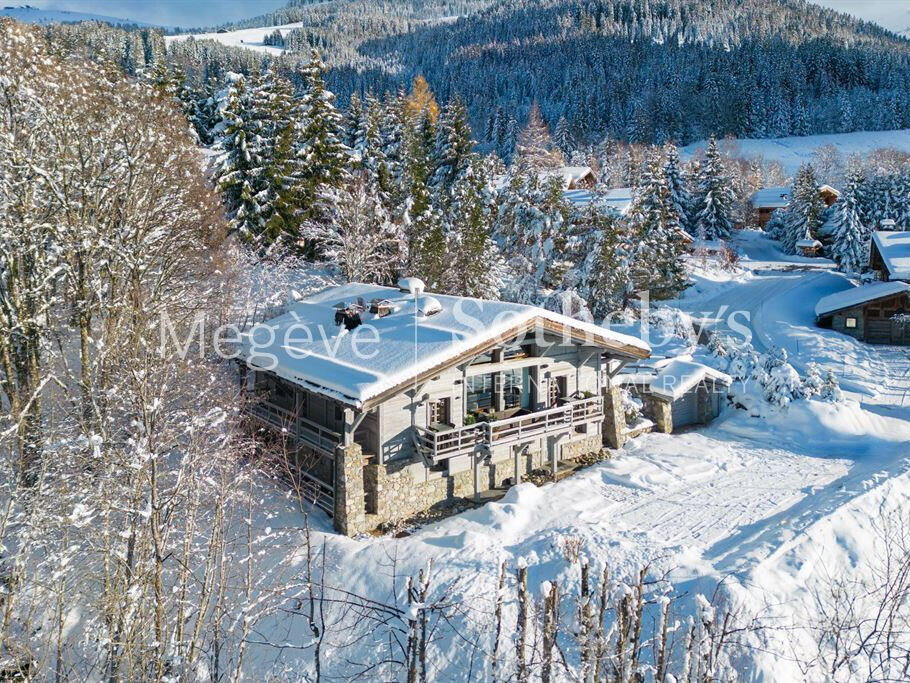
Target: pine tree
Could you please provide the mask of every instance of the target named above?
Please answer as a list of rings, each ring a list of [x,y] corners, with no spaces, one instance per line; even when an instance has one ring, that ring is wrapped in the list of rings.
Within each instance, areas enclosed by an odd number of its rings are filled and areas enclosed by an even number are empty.
[[[658,150],[654,149],[649,155],[641,176],[641,183],[636,190],[629,218],[636,241],[633,253],[632,272],[637,287],[651,290],[653,299],[663,299],[673,297],[685,287],[686,275],[683,259],[683,245],[679,211],[672,199]]]
[[[429,205],[425,210],[414,217],[411,229],[414,236],[410,259],[410,272],[422,279],[429,291],[447,291],[451,283],[451,272],[445,231],[441,214],[435,206]]]
[[[696,204],[695,227],[699,237],[706,239],[725,239],[730,236],[733,228],[735,199],[732,180],[726,169],[715,138],[711,137],[705,158],[700,166],[698,174],[695,200]]]
[[[263,154],[265,142],[261,135],[261,121],[256,119],[250,91],[245,80],[241,79],[233,84],[224,114],[225,127],[218,143],[219,155],[216,160],[215,180],[218,188],[224,195],[230,217],[231,227],[245,239],[256,242],[264,228],[261,205],[266,191],[264,170],[267,160]],[[252,90],[258,83],[255,77],[252,82]]]
[[[864,179],[859,169],[855,169],[848,177],[846,185],[835,206],[837,225],[831,250],[833,258],[841,271],[849,273],[859,273],[867,261],[868,232],[863,223],[860,211],[862,200],[861,195]]]
[[[592,204],[585,210],[588,212],[587,221],[593,229],[592,234],[597,237],[597,245],[593,252],[594,258],[587,284],[589,307],[597,320],[604,320],[615,313],[625,310],[633,299],[634,293],[630,263],[631,248],[623,237],[618,220],[603,214]]]
[[[434,173],[431,184],[438,192],[446,193],[450,190],[457,178],[465,172],[468,167],[473,145],[466,109],[460,98],[456,97],[445,107],[438,120],[434,156]]]
[[[688,230],[688,208],[691,202],[690,196],[682,170],[677,148],[675,144],[670,143],[664,146],[666,160],[663,167],[664,181],[666,185],[670,204],[677,215],[677,220],[682,230]]]
[[[304,70],[304,92],[298,106],[298,119],[295,137],[296,175],[296,189],[298,205],[303,218],[312,218],[316,199],[325,192],[326,188],[336,188],[342,186],[346,179],[349,160],[349,151],[342,142],[344,134],[342,117],[334,105],[334,95],[325,88],[323,75],[326,70],[316,50],[312,50],[309,62]]]
[[[527,124],[518,137],[516,152],[518,157],[524,162],[527,167],[535,170],[557,168],[563,165],[561,154],[553,149],[553,145],[548,128],[541,115],[538,105],[534,101],[529,112]]]
[[[498,247],[491,237],[492,227],[492,199],[488,194],[484,163],[475,157],[471,160],[466,171],[454,184],[448,215],[449,253],[455,256],[452,265],[450,293],[463,296],[497,299],[502,285],[503,263]]]
[[[294,119],[295,107],[293,99],[293,88],[288,80],[280,76],[274,68],[270,68],[251,94],[251,99],[255,117],[261,122],[260,133],[263,139],[263,198],[260,205],[261,216],[264,222],[261,240],[265,246],[281,238],[292,242],[297,239],[297,223],[294,193],[296,189],[294,147],[295,125]]]
[[[363,105],[359,96],[356,92],[351,95],[344,119],[344,141],[347,147],[357,152],[362,151],[358,144],[359,135],[361,128],[364,114]]]
[[[782,247],[788,253],[795,254],[797,250],[796,244],[801,240],[814,239],[821,222],[821,217],[826,207],[818,194],[818,185],[813,168],[810,164],[803,164],[798,171],[794,183],[791,200],[787,207],[783,217],[784,221]]]
[[[571,131],[567,120],[565,116],[561,116],[558,121],[554,133],[554,137],[553,141],[557,149],[561,151],[564,156],[568,156],[574,148]]]

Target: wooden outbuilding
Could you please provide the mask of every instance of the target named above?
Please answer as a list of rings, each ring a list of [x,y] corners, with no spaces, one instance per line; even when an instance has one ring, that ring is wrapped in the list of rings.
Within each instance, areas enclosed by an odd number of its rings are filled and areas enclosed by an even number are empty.
[[[910,231],[873,231],[870,252],[870,269],[875,272],[882,281],[910,281]]]
[[[796,242],[796,247],[800,254],[801,255],[807,257],[817,257],[822,246],[820,241],[813,239],[804,239]]]
[[[829,295],[819,300],[815,309],[818,326],[838,331],[865,342],[877,344],[910,345],[910,284],[898,281],[872,283]]]
[[[694,361],[675,359],[661,367],[644,370],[634,370],[619,377],[620,383],[634,396],[642,401],[642,414],[653,421],[658,431],[670,433],[683,427],[708,424],[720,415],[726,402],[727,389],[732,383],[732,379],[724,373]]]

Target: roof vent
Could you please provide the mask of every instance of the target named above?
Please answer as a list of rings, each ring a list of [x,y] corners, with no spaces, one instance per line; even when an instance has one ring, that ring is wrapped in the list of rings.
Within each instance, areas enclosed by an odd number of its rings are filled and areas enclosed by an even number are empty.
[[[403,292],[407,292],[414,296],[419,296],[425,289],[425,285],[423,281],[415,277],[406,277],[400,279],[398,282],[398,288]]]
[[[442,305],[436,298],[429,296],[423,298],[420,305],[420,309],[423,314],[428,317],[442,311]]]
[[[370,306],[370,313],[380,318],[384,317],[392,313],[394,309],[390,301],[386,299],[377,299],[372,299]]]

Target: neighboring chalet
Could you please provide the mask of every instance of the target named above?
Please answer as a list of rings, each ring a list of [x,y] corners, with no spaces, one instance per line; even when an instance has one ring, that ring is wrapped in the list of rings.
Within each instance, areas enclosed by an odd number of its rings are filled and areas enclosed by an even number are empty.
[[[789,204],[791,193],[791,188],[787,187],[768,187],[756,191],[750,198],[749,203],[755,214],[758,225],[763,228],[770,218],[772,213],[779,208],[784,208]]]
[[[872,233],[872,239],[870,251],[870,269],[876,273],[881,280],[886,281],[898,280],[903,281],[910,281],[910,232],[900,231],[877,231]]]
[[[910,285],[900,280],[867,284],[823,297],[816,305],[815,312],[819,326],[829,328],[869,343],[905,345],[910,343]]]
[[[568,190],[563,193],[565,198],[575,207],[582,208],[595,201],[607,212],[616,217],[622,217],[627,215],[631,209],[634,193],[634,188],[612,188],[598,194],[590,190]]]
[[[669,433],[686,426],[707,424],[720,415],[724,405],[728,387],[732,384],[732,380],[727,374],[693,361],[676,359],[656,368],[636,370],[621,374],[618,380],[634,396],[643,401],[642,414],[653,422],[659,431]]]
[[[749,203],[753,210],[755,219],[759,226],[763,228],[775,210],[787,207],[793,194],[790,187],[781,186],[763,188],[755,192],[749,199]],[[828,208],[832,206],[840,195],[838,190],[829,185],[823,184],[818,187],[819,196]]]
[[[408,518],[424,510],[520,481],[530,471],[544,466],[555,472],[560,461],[598,450],[606,443],[617,447],[624,438],[621,398],[614,377],[626,364],[650,356],[646,342],[535,307],[504,302],[425,294],[421,281],[407,277],[398,289],[357,283],[332,288],[290,305],[288,312],[253,329],[243,345],[245,386],[250,396],[250,415],[279,439],[288,436],[294,474],[308,495],[331,516],[338,531],[351,535]]]
[[[540,171],[540,177],[542,181],[547,181],[553,178],[557,178],[561,183],[564,191],[577,190],[591,190],[596,186],[597,180],[593,170],[587,166],[568,166],[559,168]]]

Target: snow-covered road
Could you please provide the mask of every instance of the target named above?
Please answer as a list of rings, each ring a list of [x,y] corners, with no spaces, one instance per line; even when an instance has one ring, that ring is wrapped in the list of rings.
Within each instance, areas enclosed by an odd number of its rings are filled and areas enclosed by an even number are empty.
[[[904,411],[910,419],[910,351],[906,348],[865,344],[840,333],[815,327],[815,303],[823,296],[848,289],[853,286],[845,276],[832,270],[830,262],[823,259],[807,259],[783,255],[774,242],[753,231],[743,231],[734,242],[744,254],[742,264],[749,271],[746,277],[724,283],[706,297],[681,300],[679,307],[707,323],[710,329],[749,341],[760,353],[776,346],[787,350],[792,365],[802,372],[809,362],[817,363],[825,370],[831,370],[839,377],[843,389],[868,406],[884,406]]]

